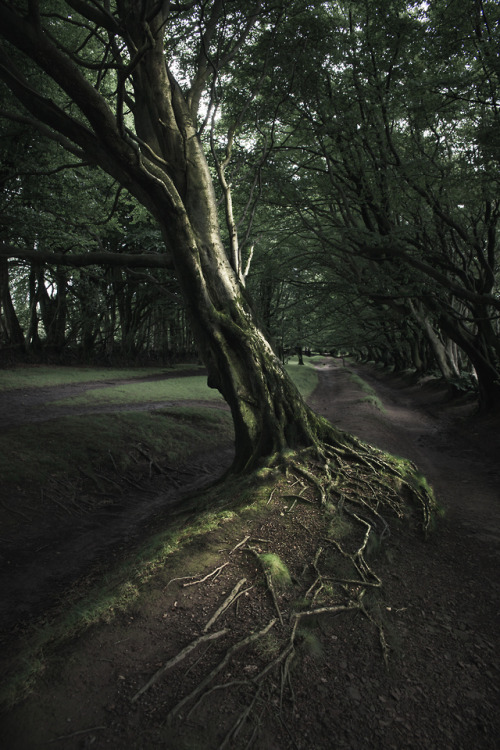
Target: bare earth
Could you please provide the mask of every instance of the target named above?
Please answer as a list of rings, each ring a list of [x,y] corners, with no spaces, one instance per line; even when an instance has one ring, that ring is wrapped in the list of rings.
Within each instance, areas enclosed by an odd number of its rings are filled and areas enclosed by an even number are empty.
[[[284,632],[251,550],[274,552],[285,560],[292,574],[293,589],[278,594],[284,623],[313,580],[312,568],[325,534],[323,516],[304,503],[293,508],[271,497],[267,513],[232,520],[202,541],[192,543],[188,554],[153,578],[131,610],[93,628],[54,657],[30,697],[0,718],[1,747],[10,750],[113,748],[117,750],[249,748],[260,750],[326,750],[332,748],[492,749],[500,747],[499,579],[500,535],[500,438],[498,422],[470,417],[470,408],[442,402],[443,393],[429,386],[416,386],[358,365],[352,368],[377,391],[385,411],[377,410],[350,379],[348,369],[330,361],[319,369],[320,383],[311,401],[316,409],[336,425],[381,448],[412,459],[431,482],[447,515],[429,541],[403,527],[395,529],[371,563],[383,582],[382,593],[369,599],[368,617],[356,610],[323,615],[297,638],[293,652],[280,652],[279,636]],[[3,612],[11,632],[18,635],[19,621],[43,611],[45,596],[18,595],[23,566],[3,577]],[[51,551],[59,554],[61,569],[91,547],[106,561],[117,547],[103,548],[96,544],[89,526],[87,536]],[[208,627],[210,619],[242,578],[241,590],[249,589]],[[24,579],[38,580],[42,590],[52,582],[44,578],[45,559],[35,559]],[[122,546],[132,547],[136,520],[129,518],[122,529]],[[228,454],[213,454],[214,473],[227,464]],[[100,519],[100,528],[116,528],[119,519]],[[176,579],[193,575],[200,583],[191,587]],[[169,669],[147,688],[148,682],[165,664]],[[388,664],[384,663],[381,633],[387,642]],[[201,582],[220,565],[221,573]],[[55,585],[58,591],[67,582],[63,577]],[[9,619],[9,600],[17,614]],[[128,518],[123,506],[115,515]],[[194,643],[189,655],[182,650]]]

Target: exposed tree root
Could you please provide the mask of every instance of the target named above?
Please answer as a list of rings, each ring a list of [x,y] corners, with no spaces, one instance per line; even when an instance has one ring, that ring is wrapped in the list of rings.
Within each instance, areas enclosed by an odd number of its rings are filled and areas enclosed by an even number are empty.
[[[202,643],[207,641],[216,639],[221,637],[227,633],[227,629],[223,629],[214,633],[206,634],[199,637],[186,646],[182,651],[165,663],[136,694],[132,697],[131,702],[134,702],[166,673],[170,669],[174,667],[182,661],[196,648]]]
[[[245,584],[246,578],[240,579],[228,596],[203,628],[203,632],[207,632],[210,628],[223,613],[242,595],[249,592],[253,587],[251,586],[240,592],[241,587]]]
[[[200,584],[205,582],[210,578],[217,578],[225,567],[230,564],[227,562],[217,567],[215,570],[214,570],[200,579],[192,580],[198,578],[195,576],[189,576],[174,578],[167,583],[166,588],[173,582],[188,581],[188,582],[182,584],[183,587],[187,587]]]
[[[245,638],[232,645],[227,651],[223,659],[196,687],[190,694],[186,696],[173,707],[167,716],[167,722],[171,721],[182,709],[187,704],[192,700],[197,697],[224,668],[230,661],[234,654],[238,651],[250,645],[255,641],[265,636],[276,623],[276,619],[274,617],[262,630],[252,633]]]
[[[134,702],[170,668],[178,664],[202,642],[224,636],[224,643],[229,642],[226,652],[179,702],[168,710],[167,722],[180,719],[184,708],[189,708],[186,718],[203,709],[216,694],[232,695],[236,690],[242,707],[234,713],[219,746],[221,750],[234,747],[250,748],[257,737],[264,714],[279,720],[294,702],[295,666],[307,651],[308,638],[312,642],[311,630],[317,629],[317,620],[358,612],[376,629],[384,662],[388,665],[390,650],[381,618],[364,599],[368,591],[381,592],[383,581],[367,560],[369,550],[390,536],[392,520],[411,519],[417,509],[424,532],[428,530],[435,501],[425,482],[420,481],[414,466],[353,440],[340,450],[322,446],[321,450],[277,458],[283,478],[273,489],[267,504],[273,499],[273,510],[267,511],[279,520],[288,509],[287,522],[296,529],[311,524],[320,542],[311,557],[304,557],[287,590],[276,584],[265,562],[266,558],[279,558],[272,539],[261,539],[249,533],[226,553],[227,561],[205,575],[171,579],[182,586],[213,584],[222,571],[226,579],[232,567],[243,569],[246,576],[232,582],[232,589],[204,626],[200,625],[201,635],[163,666],[133,697]],[[270,614],[270,606],[257,583],[259,576],[270,596],[276,615],[263,626],[262,621],[249,620],[247,634],[240,636],[246,624],[232,606],[245,594],[250,605],[246,611]],[[269,653],[263,645],[255,651],[256,644],[268,635],[273,628],[273,646]],[[244,554],[248,551],[260,564],[250,569]],[[216,633],[207,633],[219,619],[224,621],[224,628]],[[237,654],[247,650],[244,667]],[[310,535],[302,535],[305,547],[310,544]],[[250,678],[242,671],[257,672]],[[216,678],[222,674],[222,682],[215,684]],[[243,587],[253,577],[252,585]]]

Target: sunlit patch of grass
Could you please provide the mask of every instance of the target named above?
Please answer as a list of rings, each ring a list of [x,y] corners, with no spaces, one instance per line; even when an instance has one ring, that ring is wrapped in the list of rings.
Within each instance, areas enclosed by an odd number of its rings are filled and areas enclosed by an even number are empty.
[[[218,391],[208,387],[206,376],[200,375],[137,383],[126,383],[119,385],[102,388],[91,389],[80,395],[50,402],[52,406],[88,406],[106,404],[112,405],[125,403],[129,404],[145,402],[160,402],[172,400],[219,400],[223,399]]]
[[[24,388],[30,388],[45,387],[92,382],[101,382],[119,380],[138,379],[153,376],[160,376],[182,369],[194,369],[198,365],[189,365],[183,364],[170,367],[124,368],[83,367],[45,366],[25,366],[0,370],[0,391]]]
[[[285,367],[285,369],[299,390],[303,397],[307,398],[315,389],[318,383],[318,376],[313,364],[304,359],[304,365],[299,365],[297,358],[292,358]]]
[[[329,357],[324,355],[318,354],[320,355],[314,355],[310,357],[307,357],[306,362],[309,363],[322,363],[332,358]]]

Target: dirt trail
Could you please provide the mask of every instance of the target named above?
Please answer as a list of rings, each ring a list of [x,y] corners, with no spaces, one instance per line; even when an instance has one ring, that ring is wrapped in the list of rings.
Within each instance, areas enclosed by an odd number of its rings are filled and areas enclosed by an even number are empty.
[[[256,750],[359,748],[421,750],[498,750],[500,733],[500,635],[498,626],[500,610],[500,467],[500,437],[497,423],[458,420],[461,412],[450,403],[443,408],[441,391],[409,385],[404,381],[359,365],[351,367],[379,394],[384,411],[363,400],[365,395],[352,380],[350,370],[330,360],[319,368],[320,381],[311,401],[316,410],[338,426],[379,447],[412,459],[432,483],[447,514],[439,529],[427,543],[407,533],[389,538],[386,556],[376,562],[384,583],[384,622],[390,642],[390,667],[386,671],[376,641],[362,634],[360,622],[336,617],[333,630],[325,626],[320,660],[303,659],[300,675],[294,675],[295,699],[286,720],[272,728],[264,722],[251,745]],[[84,637],[69,654],[57,682],[50,674],[41,689],[4,719],[6,750],[50,750],[55,740],[66,750],[113,747],[117,750],[148,750],[157,747],[177,750],[189,747],[178,739],[170,741],[165,725],[165,706],[175,699],[176,681],[167,680],[132,710],[129,698],[154,670],[166,653],[177,653],[186,643],[187,633],[202,612],[213,612],[231,583],[229,574],[207,588],[195,587],[176,609],[181,592],[161,593],[165,600]],[[216,694],[204,707],[209,722],[216,725],[215,716],[222,720],[227,707]],[[200,679],[196,659],[189,670],[189,680]],[[281,535],[282,551],[293,544],[285,530]],[[213,548],[235,544],[215,535]],[[205,738],[204,750],[218,748]],[[270,530],[264,527],[260,535],[267,536]],[[193,719],[184,728],[192,729]]]
[[[500,437],[498,424],[482,423],[472,419],[460,420],[451,401],[443,403],[443,390],[409,384],[404,379],[378,372],[370,367],[357,365],[345,369],[329,362],[321,368],[320,386],[314,395],[314,405],[318,412],[329,418],[332,423],[380,448],[412,460],[429,480],[446,509],[448,523],[457,524],[456,533],[461,529],[468,535],[474,535],[477,541],[491,543],[491,553],[500,546]],[[356,373],[376,391],[383,405],[383,411],[363,401],[364,396],[350,379],[350,371]],[[470,408],[464,411],[470,414]]]

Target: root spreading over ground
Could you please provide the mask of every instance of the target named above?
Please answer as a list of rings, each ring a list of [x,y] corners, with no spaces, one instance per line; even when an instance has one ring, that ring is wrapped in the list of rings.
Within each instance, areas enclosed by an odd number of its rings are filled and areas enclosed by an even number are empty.
[[[360,616],[378,638],[381,657],[389,665],[390,648],[382,619],[379,615],[382,583],[372,559],[397,525],[402,523],[418,524],[426,535],[437,509],[431,490],[408,461],[400,460],[355,441],[343,452],[326,448],[321,456],[295,455],[277,461],[281,478],[273,487],[259,521],[233,547],[221,550],[216,567],[202,574],[178,577],[168,581],[166,589],[175,591],[175,602],[165,617],[171,624],[178,614],[182,621],[183,599],[196,587],[201,606],[191,636],[177,653],[169,654],[161,665],[127,696],[134,711],[154,691],[154,705],[162,704],[162,719],[154,731],[155,738],[178,742],[181,749],[204,736],[207,747],[250,748],[278,723],[286,732],[295,710],[295,695],[305,657],[321,658],[321,634],[334,631],[336,618]],[[203,610],[204,588],[212,601],[214,586],[220,588],[220,603],[213,612]],[[217,713],[216,728],[210,717]]]

